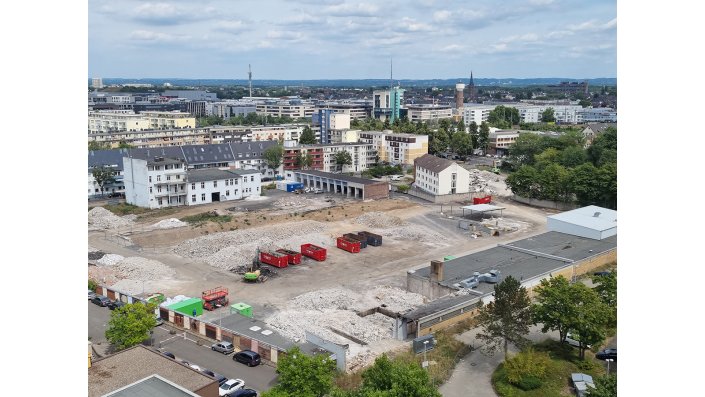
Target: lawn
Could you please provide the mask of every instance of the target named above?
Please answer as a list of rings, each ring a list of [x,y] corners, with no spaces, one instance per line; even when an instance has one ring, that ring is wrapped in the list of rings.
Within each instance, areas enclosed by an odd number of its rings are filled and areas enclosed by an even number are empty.
[[[212,212],[205,212],[200,214],[189,216],[182,218],[181,217],[181,221],[187,222],[193,226],[200,226],[208,222],[225,223],[232,221],[232,217],[228,215],[217,215]]]
[[[586,360],[579,360],[578,355],[578,350],[568,345],[555,341],[545,341],[533,346],[534,350],[548,353],[551,360],[541,387],[528,391],[522,390],[508,382],[506,378],[506,372],[502,364],[493,372],[492,382],[498,395],[504,397],[549,397],[570,396],[574,395],[570,388],[570,373],[580,372],[588,374],[594,377],[599,377],[605,375],[605,370],[594,357],[593,353],[586,351]]]

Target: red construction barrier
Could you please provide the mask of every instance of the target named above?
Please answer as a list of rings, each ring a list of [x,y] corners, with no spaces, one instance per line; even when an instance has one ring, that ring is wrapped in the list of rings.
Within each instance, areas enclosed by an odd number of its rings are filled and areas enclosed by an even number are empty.
[[[489,204],[491,201],[492,196],[487,196],[483,198],[473,198],[473,205],[480,204]]]

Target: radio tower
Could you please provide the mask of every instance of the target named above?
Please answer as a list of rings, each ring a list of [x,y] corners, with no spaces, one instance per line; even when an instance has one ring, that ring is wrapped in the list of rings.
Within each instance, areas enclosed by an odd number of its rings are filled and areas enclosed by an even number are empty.
[[[248,70],[249,86],[249,95],[251,99],[252,97],[252,78],[251,65],[248,64],[249,72]]]

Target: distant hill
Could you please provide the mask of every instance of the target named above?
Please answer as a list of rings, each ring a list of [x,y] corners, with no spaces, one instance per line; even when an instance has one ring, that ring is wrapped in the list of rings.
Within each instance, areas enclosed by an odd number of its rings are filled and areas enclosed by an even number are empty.
[[[389,86],[389,79],[331,79],[309,80],[253,80],[253,85],[269,87],[276,86],[336,87],[350,87],[363,88],[375,86],[384,87]],[[505,78],[501,79],[491,78],[474,78],[475,86],[499,86],[516,87],[555,84],[565,81],[576,82],[588,81],[590,86],[617,86],[617,78],[572,79],[566,78],[531,78],[525,79]],[[137,79],[115,78],[103,78],[103,84],[127,84],[132,83],[161,85],[169,83],[175,86],[206,86],[247,85],[248,81],[244,79],[185,79],[153,78]],[[468,83],[468,77],[463,78],[441,79],[425,79],[417,80],[409,79],[393,80],[403,87],[445,87],[452,86],[459,82]]]

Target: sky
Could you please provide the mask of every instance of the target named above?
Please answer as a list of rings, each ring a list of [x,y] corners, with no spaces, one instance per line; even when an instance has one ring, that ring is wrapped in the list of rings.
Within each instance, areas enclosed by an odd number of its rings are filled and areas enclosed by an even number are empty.
[[[246,79],[248,64],[252,65],[254,79],[389,79],[390,57],[394,64],[394,79],[425,79],[467,77],[472,69],[475,78],[530,78],[547,77],[580,78],[617,77],[617,1],[587,0],[397,0],[375,1],[325,0],[208,0],[200,1],[88,0],[88,77],[226,79]]]

